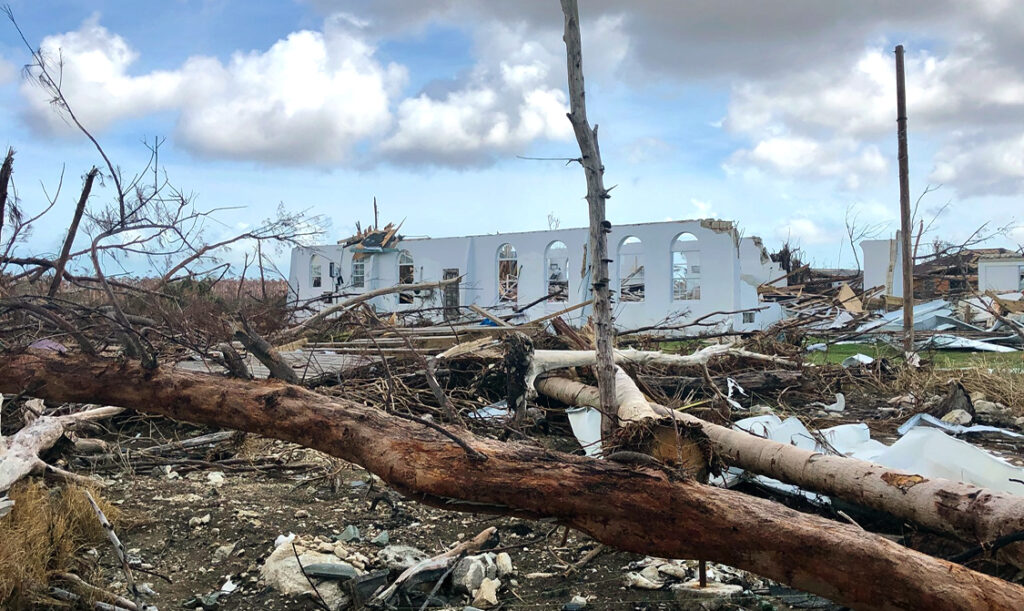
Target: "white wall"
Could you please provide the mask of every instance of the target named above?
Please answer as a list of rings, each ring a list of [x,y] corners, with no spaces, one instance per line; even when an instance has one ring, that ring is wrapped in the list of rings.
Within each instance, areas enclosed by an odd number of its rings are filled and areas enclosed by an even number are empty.
[[[691,319],[718,311],[732,311],[759,305],[755,285],[741,281],[741,274],[753,279],[780,275],[758,255],[751,256],[752,246],[744,246],[734,228],[726,228],[722,223],[695,220],[615,226],[608,236],[611,287],[615,294],[613,314],[617,328],[628,329],[657,323],[679,314]],[[464,277],[460,285],[460,306],[475,304],[502,312],[511,312],[514,305],[525,305],[547,294],[546,251],[551,242],[560,241],[567,245],[569,297],[567,302],[543,302],[525,311],[523,318],[535,319],[588,299],[588,281],[580,276],[589,230],[581,228],[464,237],[407,239],[400,242],[393,251],[367,256],[367,285],[362,289],[350,288],[351,252],[339,245],[294,248],[289,281],[301,300],[311,299],[334,289],[326,280],[321,290],[310,287],[309,269],[311,257],[315,256],[339,263],[344,281],[339,285],[340,293],[355,293],[397,283],[397,259],[399,250],[407,250],[413,256],[416,282],[441,280],[445,268],[457,268]],[[698,240],[685,246],[700,263],[700,300],[672,300],[672,243],[680,233],[692,233]],[[619,298],[618,246],[628,235],[638,237],[642,243],[634,247],[643,258],[645,281],[643,302],[622,302]],[[501,303],[498,298],[497,255],[500,245],[510,243],[517,252],[520,269],[517,304]],[[399,304],[397,294],[371,300],[374,306],[387,311],[442,306],[441,290],[415,297],[413,304]],[[711,318],[734,328],[761,328],[782,316],[778,307],[756,313],[754,323],[742,323],[742,314],[720,315]],[[589,307],[566,315],[573,323],[581,323],[589,314]],[[741,252],[748,252],[751,269],[741,268]]]
[[[861,242],[863,271],[863,286],[865,290],[879,286],[887,286],[884,294],[896,297],[902,297],[902,249],[898,240],[894,239],[882,239],[880,240],[866,240]],[[893,270],[890,283],[889,278],[890,263]]]
[[[978,269],[979,291],[993,290],[999,292],[1015,292],[1020,291],[1024,288],[1021,284],[1024,273],[1024,257],[1014,258],[980,259]]]

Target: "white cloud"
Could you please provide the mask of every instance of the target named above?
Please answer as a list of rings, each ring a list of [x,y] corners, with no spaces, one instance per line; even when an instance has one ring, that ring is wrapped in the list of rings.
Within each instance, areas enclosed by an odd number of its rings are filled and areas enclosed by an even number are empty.
[[[806,218],[793,218],[779,224],[775,228],[775,237],[782,242],[790,241],[801,246],[810,246],[839,241],[842,237],[837,233],[826,230],[813,220]]]
[[[696,218],[712,218],[716,217],[716,213],[713,209],[712,204],[708,201],[703,201],[696,198],[691,198],[690,202],[696,213]]]
[[[493,153],[510,153],[522,151],[529,143],[539,139],[567,140],[573,135],[566,114],[568,110],[567,95],[555,84],[558,80],[553,68],[558,61],[548,47],[530,38],[530,33],[521,28],[495,24],[479,34],[478,46],[480,59],[469,75],[450,90],[440,95],[424,93],[402,101],[397,108],[397,129],[379,148],[384,154],[398,159],[419,163],[469,165],[491,162]]]
[[[936,153],[936,166],[930,177],[935,182],[956,185],[961,193],[966,195],[985,194],[1010,195],[1024,193],[1024,130],[1002,137],[974,137],[961,135],[953,138],[953,142]]]
[[[174,106],[181,82],[181,75],[174,72],[156,71],[140,76],[129,76],[129,69],[139,56],[123,38],[110,32],[98,23],[98,18],[94,16],[84,22],[78,30],[45,37],[40,46],[41,53],[47,60],[52,78],[61,82],[64,97],[73,102],[72,109],[78,119],[92,129],[102,130],[118,119],[135,117]],[[54,112],[49,94],[31,77],[21,83],[21,90],[29,104],[28,114],[35,126],[54,132],[66,132],[72,129],[63,117]]]
[[[724,126],[734,134],[751,139],[751,145],[736,152],[730,160],[731,165],[749,164],[784,175],[833,177],[847,188],[855,189],[885,175],[888,163],[880,148],[892,148],[895,132],[895,67],[891,52],[883,48],[867,48],[846,69],[810,70],[767,81],[752,81],[735,87]],[[913,140],[930,139],[940,143],[932,179],[950,184],[963,193],[1024,191],[1021,175],[1020,141],[1024,134],[1018,118],[1024,114],[1024,65],[1000,64],[989,44],[967,37],[944,54],[918,52],[907,56],[907,103]],[[974,131],[972,138],[955,137],[965,125]]]
[[[102,130],[118,120],[164,110],[178,111],[177,135],[179,143],[191,151],[210,156],[284,163],[333,163],[345,160],[358,141],[384,133],[391,125],[390,101],[407,77],[402,66],[383,65],[374,58],[374,48],[352,31],[350,24],[337,19],[322,32],[302,31],[292,33],[263,52],[235,53],[226,64],[209,57],[191,57],[177,70],[134,75],[129,70],[139,55],[122,37],[101,26],[95,17],[85,22],[79,30],[45,38],[41,47],[53,66],[62,63],[62,89],[76,115],[89,129]],[[69,127],[53,112],[45,93],[30,79],[21,85],[34,123],[57,132]]]
[[[13,80],[17,71],[13,63],[8,61],[2,57],[0,57],[0,85],[3,85]]]
[[[357,37],[343,31],[329,31],[324,33],[308,31],[294,32],[262,53],[234,54],[226,66],[211,58],[191,58],[181,69],[184,79],[177,133],[182,144],[194,151],[217,157],[257,159],[270,162],[313,163],[332,163],[345,161],[359,141],[384,134],[391,124],[390,100],[406,77],[404,69],[395,65],[382,66],[373,56],[373,48]]]

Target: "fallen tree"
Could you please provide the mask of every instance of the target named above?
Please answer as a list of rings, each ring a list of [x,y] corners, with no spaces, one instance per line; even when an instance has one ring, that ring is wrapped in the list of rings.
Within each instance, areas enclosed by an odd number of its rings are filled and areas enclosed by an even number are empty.
[[[699,558],[736,566],[861,609],[905,609],[1024,608],[1024,588],[905,548],[855,527],[804,514],[755,497],[702,485],[691,479],[674,479],[662,471],[558,453],[531,445],[483,439],[460,429],[457,442],[436,427],[390,415],[384,411],[274,381],[251,382],[159,368],[146,369],[136,363],[32,351],[0,356],[0,392],[17,392],[35,383],[35,395],[55,401],[94,402],[125,406],[182,420],[242,430],[291,441],[361,465],[413,499],[452,510],[550,518],[618,548],[668,558]]]
[[[728,344],[713,344],[688,355],[672,354],[655,351],[644,351],[632,349],[615,349],[614,354],[614,363],[628,363],[638,365],[656,365],[685,367],[707,365],[711,360],[728,356],[782,365],[795,365],[792,361],[783,357],[761,354]],[[552,370],[583,366],[596,365],[597,359],[595,351],[579,350],[537,350],[533,355],[526,379],[529,388],[534,389],[533,383],[539,375]]]
[[[696,417],[655,404],[649,404],[653,410],[665,416],[672,415],[681,422],[701,427],[713,444],[715,452],[728,464],[890,514],[940,532],[948,533],[972,542],[991,542],[999,537],[1024,531],[1024,501],[1021,497],[981,488],[961,482],[936,478],[932,479],[856,459],[814,452],[704,421]],[[535,382],[539,392],[569,405],[598,407],[600,403],[597,388],[566,378],[549,377]]]

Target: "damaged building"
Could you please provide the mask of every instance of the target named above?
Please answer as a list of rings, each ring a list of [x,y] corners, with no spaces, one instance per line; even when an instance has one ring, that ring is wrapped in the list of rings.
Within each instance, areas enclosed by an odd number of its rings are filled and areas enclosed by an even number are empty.
[[[378,229],[369,229],[336,244],[293,248],[289,280],[293,297],[313,311],[365,292],[397,285],[454,280],[442,287],[381,295],[369,301],[377,311],[420,311],[432,319],[457,319],[470,305],[480,306],[499,314],[516,314],[519,321],[533,320],[590,300],[586,263],[587,228],[580,228],[439,238],[409,238],[398,235],[398,228],[391,225]],[[778,305],[761,302],[756,287],[785,275],[778,264],[771,261],[758,237],[741,237],[732,221],[701,219],[615,226],[608,237],[615,323],[619,330],[666,323],[675,326],[699,319],[702,325],[689,331],[761,329],[782,318]],[[591,308],[582,307],[564,315],[573,324],[583,324]]]
[[[1024,291],[1024,255],[1002,248],[964,248],[931,255],[919,255],[914,262],[914,298],[922,299],[969,294],[973,291],[1005,293]],[[885,239],[865,240],[860,243],[864,261],[863,288],[884,287],[884,295],[902,298],[902,253],[899,239]]]

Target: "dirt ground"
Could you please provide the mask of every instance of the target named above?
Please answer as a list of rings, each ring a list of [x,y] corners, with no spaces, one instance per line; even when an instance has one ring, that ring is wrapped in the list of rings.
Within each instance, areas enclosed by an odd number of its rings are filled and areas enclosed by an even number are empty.
[[[205,608],[196,598],[218,591],[229,579],[240,587],[208,609],[321,609],[313,596],[285,596],[265,585],[259,573],[278,536],[293,533],[303,538],[333,543],[349,525],[358,527],[362,540],[344,545],[371,560],[367,570],[381,567],[376,555],[384,546],[370,541],[386,530],[390,544],[410,545],[432,556],[494,525],[500,539],[494,551],[506,551],[514,562],[515,574],[502,580],[499,609],[560,609],[575,597],[588,598],[587,609],[676,609],[701,607],[677,602],[671,589],[647,590],[625,587],[625,573],[643,566],[644,556],[606,549],[578,570],[566,570],[598,545],[589,536],[573,531],[563,540],[564,530],[543,522],[445,511],[406,501],[360,467],[328,460],[321,454],[279,442],[261,441],[265,450],[279,454],[286,449],[291,462],[323,461],[335,467],[336,492],[323,471],[292,475],[274,471],[225,473],[222,482],[206,468],[181,475],[164,467],[145,472],[112,474],[103,495],[122,511],[120,523],[114,525],[128,551],[152,567],[153,574],[138,576],[159,594],[151,602],[162,609]],[[824,600],[765,583],[751,575],[710,565],[709,578],[737,583],[751,590],[722,608],[785,609],[789,600],[806,608],[828,607]],[[100,546],[87,554],[98,558],[109,590],[122,591],[123,578],[112,550]],[[453,609],[461,609],[470,602],[467,595],[451,595],[446,587],[440,591]],[[227,557],[218,557],[217,548],[234,545]]]

